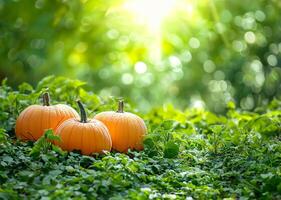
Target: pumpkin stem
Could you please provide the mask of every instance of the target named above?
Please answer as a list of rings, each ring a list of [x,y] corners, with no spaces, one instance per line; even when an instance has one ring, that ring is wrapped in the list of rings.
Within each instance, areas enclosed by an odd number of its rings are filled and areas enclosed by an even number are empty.
[[[120,100],[118,104],[118,111],[116,112],[120,113],[123,113],[124,111],[124,101],[122,100]]]
[[[77,103],[80,110],[81,119],[81,123],[87,123],[87,115],[84,107],[80,100],[77,100]]]
[[[43,106],[50,106],[50,96],[48,92],[46,92],[42,95],[43,101]]]

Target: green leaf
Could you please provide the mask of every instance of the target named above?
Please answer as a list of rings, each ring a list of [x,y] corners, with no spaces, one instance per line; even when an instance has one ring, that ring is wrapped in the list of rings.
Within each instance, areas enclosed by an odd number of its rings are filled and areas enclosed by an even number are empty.
[[[178,156],[179,150],[179,145],[178,145],[173,142],[170,142],[166,143],[166,144],[164,148],[164,157],[167,158],[176,158]]]
[[[27,83],[21,83],[23,84],[19,85],[19,92],[23,93],[28,92],[32,92],[33,91],[33,87],[29,84]]]
[[[39,90],[28,92],[29,86],[23,85],[19,92],[6,85],[0,86],[0,184],[0,199],[144,199],[221,199],[225,198],[234,199],[280,199],[281,195],[280,160],[281,156],[280,129],[281,121],[280,100],[276,99],[271,105],[264,105],[260,111],[246,112],[236,108],[227,111],[226,115],[222,116],[206,110],[190,109],[183,111],[170,104],[155,108],[146,114],[141,109],[139,114],[128,101],[126,109],[143,117],[148,128],[148,132],[144,139],[144,151],[131,150],[127,153],[112,152],[101,155],[84,156],[79,153],[66,153],[52,143],[61,139],[51,130],[46,130],[43,137],[39,138],[36,142],[27,142],[16,140],[14,134],[15,123],[19,113],[25,108],[33,103],[37,103],[42,92],[48,87],[52,96],[52,104],[67,103],[75,107],[74,101],[78,96],[84,101],[92,114],[105,110],[116,110],[116,97],[102,98],[92,92],[85,89],[82,83],[62,77],[53,77],[45,79],[42,83]],[[91,144],[90,140],[85,145]],[[261,137],[266,135],[271,137]]]
[[[60,150],[60,148],[56,147],[51,143],[55,141],[60,141],[60,137],[56,135],[54,135],[54,133],[52,129],[48,129],[50,130],[46,130],[42,136],[35,142],[33,147],[30,153],[31,156],[35,157],[39,156],[41,152],[46,153],[50,150],[54,150],[58,153],[64,154],[63,151]]]
[[[7,139],[8,135],[6,134],[6,130],[2,128],[0,128],[0,144],[3,143],[7,142]]]
[[[220,134],[222,131],[224,127],[223,125],[212,125],[210,128],[212,131],[213,132],[216,134]]]
[[[227,108],[231,110],[234,110],[236,108],[235,103],[236,102],[230,101],[227,103]]]
[[[1,158],[3,159],[2,160],[8,164],[8,165],[12,163],[13,162],[13,158],[9,156],[5,156]]]
[[[152,138],[148,137],[146,137],[143,142],[144,146],[146,147],[144,148],[150,149],[154,149],[155,148],[155,144]]]

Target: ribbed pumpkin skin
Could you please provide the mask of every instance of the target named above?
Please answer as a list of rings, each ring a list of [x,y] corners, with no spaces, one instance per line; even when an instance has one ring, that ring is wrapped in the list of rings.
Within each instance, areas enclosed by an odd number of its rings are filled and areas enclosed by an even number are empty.
[[[61,137],[61,142],[56,143],[64,150],[71,151],[76,150],[80,150],[82,154],[87,155],[94,153],[102,153],[102,151],[110,151],[112,146],[111,138],[107,128],[103,123],[95,119],[88,121],[85,123],[80,122],[78,119],[70,119],[62,123],[57,129],[55,133]]]
[[[96,115],[94,118],[101,121],[102,122],[106,125],[108,129],[112,139],[112,148],[120,152],[127,152],[129,148],[130,149],[135,150],[142,150],[143,148],[143,138],[146,133],[147,133],[147,129],[145,124],[143,120],[138,116],[134,114],[128,112],[118,113],[120,112],[108,111],[107,112],[103,112]]]
[[[78,113],[74,109],[69,106],[61,104],[50,106],[32,105],[28,107],[22,111],[17,119],[16,124],[15,130],[17,138],[23,140],[30,140],[34,141],[41,137],[46,129],[52,129],[54,130],[64,121],[71,118],[75,118],[79,117]]]

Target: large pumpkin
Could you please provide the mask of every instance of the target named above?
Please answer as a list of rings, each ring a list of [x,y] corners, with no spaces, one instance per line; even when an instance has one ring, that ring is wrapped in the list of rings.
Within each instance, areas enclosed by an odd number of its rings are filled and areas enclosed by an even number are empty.
[[[123,108],[124,106],[123,101],[119,101],[119,106],[117,112],[111,111],[103,112],[96,115],[95,119],[102,121],[106,125],[109,130],[112,140],[112,148],[120,152],[126,152],[130,149],[135,150],[143,150],[143,138],[147,131],[146,125],[142,119],[138,116],[132,113],[128,112],[124,112]]]
[[[51,129],[55,130],[62,122],[70,118],[76,117],[80,116],[74,109],[69,106],[62,104],[54,105],[50,105],[50,100],[49,93],[43,93],[43,105],[32,105],[23,110],[20,114],[16,121],[16,125],[15,130],[17,138],[23,140],[30,140],[34,141],[41,137],[46,129]]]
[[[61,124],[56,130],[56,134],[60,136],[61,142],[56,143],[64,150],[71,151],[76,150],[80,150],[82,154],[87,155],[94,153],[101,153],[104,151],[110,151],[112,146],[111,138],[107,128],[103,123],[99,121],[94,119],[90,120],[87,120],[86,113],[82,104],[80,101],[77,101],[81,114],[81,120],[77,119],[70,119]]]

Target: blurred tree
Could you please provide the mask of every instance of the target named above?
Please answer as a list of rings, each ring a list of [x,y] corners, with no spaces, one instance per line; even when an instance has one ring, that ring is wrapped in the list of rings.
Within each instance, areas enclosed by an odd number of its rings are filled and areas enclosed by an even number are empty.
[[[44,76],[52,74],[77,78],[87,81],[93,90],[103,95],[126,96],[138,103],[140,108],[147,109],[151,106],[160,105],[165,102],[173,102],[182,107],[189,105],[200,107],[205,105],[216,112],[224,112],[227,102],[234,99],[242,108],[250,110],[274,97],[281,98],[281,34],[281,0],[259,0],[255,1],[247,0],[204,0],[200,1],[184,0],[115,0],[101,1],[73,0],[69,1],[63,0],[0,0],[0,78],[8,77],[10,84],[16,86],[23,81],[34,84]]]

